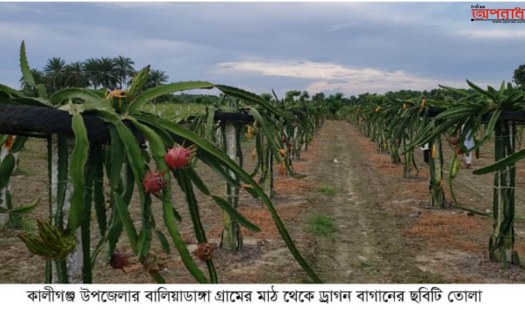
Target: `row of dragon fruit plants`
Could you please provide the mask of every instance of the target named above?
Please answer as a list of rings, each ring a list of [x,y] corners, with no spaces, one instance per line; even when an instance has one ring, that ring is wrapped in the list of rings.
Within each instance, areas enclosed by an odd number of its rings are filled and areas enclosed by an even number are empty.
[[[442,86],[442,89],[454,96],[445,96],[441,99],[415,98],[408,100],[389,100],[383,96],[369,96],[367,104],[349,107],[342,114],[359,129],[361,133],[375,142],[379,152],[390,153],[392,164],[404,164],[403,175],[406,179],[416,177],[419,170],[414,159],[414,151],[416,147],[427,147],[429,154],[428,159],[430,171],[429,205],[437,208],[454,207],[483,216],[493,217],[493,233],[489,236],[488,253],[491,260],[501,262],[504,268],[509,268],[511,264],[520,265],[520,259],[515,249],[515,231],[514,227],[515,211],[516,170],[515,163],[519,160],[525,158],[525,150],[518,150],[517,145],[521,143],[523,127],[518,125],[524,123],[525,99],[523,90],[516,88],[510,83],[502,83],[498,90],[490,86],[485,90],[467,80],[468,89],[458,89]],[[494,164],[472,171],[475,176],[494,172],[494,190],[492,210],[488,212],[465,207],[455,196],[453,182],[460,170],[460,154],[479,154],[479,148],[490,142],[494,143]],[[446,180],[444,176],[445,169],[444,144],[453,149]],[[452,201],[447,202],[444,190],[447,183]]]
[[[222,211],[224,224],[220,245],[226,250],[242,251],[241,226],[256,232],[261,229],[237,211],[239,192],[243,190],[266,205],[290,253],[314,282],[321,281],[298,250],[272,203],[274,166],[278,166],[280,175],[298,178],[306,176],[294,173],[292,161],[306,149],[324,120],[325,111],[322,107],[309,102],[263,97],[234,87],[198,81],[171,83],[144,90],[150,69],[148,65],[134,76],[127,89],[104,90],[85,88],[64,88],[49,94],[44,86],[36,83],[28,63],[24,41],[19,52],[24,83],[34,90],[35,95],[30,96],[4,85],[0,85],[0,109],[7,111],[23,108],[37,121],[44,108],[47,116],[68,113],[72,126],[59,132],[47,133],[49,184],[49,219],[37,219],[38,233],[18,235],[31,253],[45,258],[45,283],[92,283],[96,258],[105,250],[105,260],[114,268],[121,269],[127,266],[130,253],[121,253],[116,250],[118,242],[127,237],[134,255],[156,283],[166,282],[156,256],[150,251],[152,242],[159,242],[167,254],[174,245],[188,272],[200,283],[218,283],[219,279],[213,262],[214,246],[209,243],[201,219],[195,189],[212,199]],[[39,207],[39,200],[24,206],[13,206],[10,180],[17,161],[16,156],[27,140],[27,136],[4,130],[0,135],[2,154],[0,165],[0,215],[12,223]],[[211,104],[204,110],[174,120],[143,111],[145,105],[164,95],[182,91],[214,88],[222,92],[220,101]],[[198,245],[195,256],[191,255],[178,230],[182,216],[173,206],[172,186],[177,186],[182,190]],[[226,183],[226,190],[222,193],[212,193],[197,172],[196,165],[206,165]],[[253,157],[257,168],[249,172],[242,168],[242,139],[255,139]],[[138,195],[140,203],[140,226],[133,220],[130,212],[133,194]],[[156,219],[151,209],[154,198],[162,203],[162,219]],[[95,137],[91,126],[107,127],[107,137]],[[206,263],[207,275],[195,261],[195,257]],[[90,244],[94,233],[100,236],[98,244]],[[169,238],[157,227],[162,221]],[[91,231],[92,220],[97,222],[98,232]]]

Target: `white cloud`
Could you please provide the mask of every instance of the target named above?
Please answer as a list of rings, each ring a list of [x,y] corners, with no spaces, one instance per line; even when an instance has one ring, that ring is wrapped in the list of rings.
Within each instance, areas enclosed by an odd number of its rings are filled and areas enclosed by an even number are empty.
[[[141,10],[146,9],[157,9],[174,8],[175,6],[184,5],[183,3],[159,2],[95,2],[95,5],[107,8],[124,9],[137,9]]]
[[[53,12],[52,10],[43,10],[39,9],[21,5],[14,3],[0,3],[0,10],[2,11],[14,13],[25,12],[23,11],[36,13],[47,14]]]
[[[244,72],[254,72],[269,76],[275,76],[313,80],[307,89],[310,92],[335,91],[340,91],[346,94],[356,94],[366,92],[377,92],[379,93],[391,90],[405,89],[420,90],[437,88],[439,84],[445,84],[451,86],[464,86],[464,82],[441,80],[413,75],[401,70],[393,71],[389,71],[376,68],[354,68],[332,63],[325,63],[306,61],[283,61],[265,62],[246,61],[242,62],[226,62],[218,65],[218,72],[232,74]]]
[[[456,37],[457,36],[474,39],[482,39],[493,40],[512,39],[525,38],[525,30],[481,30],[471,29],[469,30],[462,30],[455,33]]]

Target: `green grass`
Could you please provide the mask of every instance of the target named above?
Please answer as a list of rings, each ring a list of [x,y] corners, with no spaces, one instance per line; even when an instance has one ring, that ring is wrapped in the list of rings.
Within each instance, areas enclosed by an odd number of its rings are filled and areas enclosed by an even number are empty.
[[[319,214],[321,215],[315,215],[311,216],[308,222],[307,231],[317,235],[323,236],[330,239],[334,239],[334,235],[336,231],[337,226],[336,221],[333,217],[325,215]]]
[[[525,223],[525,216],[524,216],[520,214],[515,214],[515,222],[518,223]]]
[[[174,120],[180,116],[191,113],[197,113],[205,110],[208,105],[200,104],[180,104],[167,102],[163,103],[151,104],[149,103],[144,105],[141,109],[146,112],[157,114],[160,112],[161,116],[165,118],[170,120]]]
[[[338,193],[338,189],[333,187],[326,186],[322,186],[317,188],[317,191],[322,193],[328,196],[334,196]]]

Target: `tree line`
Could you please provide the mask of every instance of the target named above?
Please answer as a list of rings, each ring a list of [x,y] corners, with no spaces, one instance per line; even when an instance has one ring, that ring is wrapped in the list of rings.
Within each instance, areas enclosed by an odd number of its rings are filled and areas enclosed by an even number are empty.
[[[286,102],[294,102],[298,103],[319,105],[325,107],[329,112],[331,118],[337,118],[340,111],[346,107],[368,104],[377,100],[405,100],[424,97],[428,99],[442,101],[459,99],[457,93],[444,89],[434,89],[429,91],[425,90],[421,91],[406,90],[390,91],[382,95],[368,92],[354,96],[345,97],[343,93],[339,92],[334,94],[325,95],[322,91],[311,96],[307,91],[292,90],[286,93],[283,100]],[[260,96],[269,101],[275,101],[274,96],[270,94],[263,94]]]
[[[49,95],[61,89],[68,88],[89,88],[114,90],[126,88],[137,71],[134,66],[135,62],[126,56],[91,58],[84,61],[79,61],[68,63],[61,57],[54,57],[48,60],[42,70],[30,69],[36,83],[44,85]],[[292,90],[285,94],[284,101],[289,102],[309,103],[326,106],[333,118],[343,107],[370,103],[370,98],[384,98],[389,100],[418,98],[422,97],[435,100],[453,100],[458,99],[456,93],[443,89],[435,89],[428,91],[418,91],[408,90],[390,91],[382,95],[367,92],[359,95],[346,97],[340,92],[326,96],[322,91],[311,96],[307,91]],[[219,97],[214,95],[188,94],[165,95],[156,102],[211,104],[218,101]],[[165,71],[153,69],[149,73],[148,80],[143,89],[155,87],[167,83],[169,78]],[[514,81],[518,87],[525,88],[525,65],[521,65],[514,72]],[[26,96],[37,96],[37,90],[30,86],[21,78],[21,88]],[[262,97],[269,101],[276,100],[272,94],[262,94]]]
[[[90,58],[84,61],[79,61],[68,63],[61,57],[54,57],[48,60],[42,70],[34,69],[30,69],[37,85],[40,84],[44,85],[49,95],[59,90],[66,88],[84,88],[107,89],[111,90],[120,89],[124,89],[130,83],[131,79],[137,72],[134,66],[135,62],[127,57],[120,56],[113,58],[108,57],[94,58]],[[149,74],[145,89],[161,85],[167,83],[169,78],[164,71],[152,69]],[[21,78],[21,88],[24,93],[29,96],[36,96],[38,91],[29,85]]]

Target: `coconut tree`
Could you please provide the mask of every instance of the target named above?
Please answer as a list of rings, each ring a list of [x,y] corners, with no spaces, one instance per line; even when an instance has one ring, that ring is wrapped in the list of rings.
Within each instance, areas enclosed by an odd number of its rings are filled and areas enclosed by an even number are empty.
[[[298,100],[301,102],[304,102],[310,98],[310,96],[308,92],[309,91],[303,91],[300,96]]]
[[[126,85],[128,77],[132,77],[134,75],[135,71],[135,70],[133,66],[135,63],[130,58],[122,56],[117,56],[119,57],[114,58],[115,68],[119,77],[119,85],[120,89],[123,89],[124,85]]]
[[[169,78],[164,71],[155,69],[152,69],[149,74],[145,87],[146,89],[151,88],[153,88],[167,83]]]
[[[96,70],[96,79],[103,88],[108,89],[116,89],[119,84],[119,73],[114,59],[106,57],[103,57],[98,60]]]
[[[90,85],[95,88],[97,88],[102,85],[101,84],[99,73],[98,68],[99,70],[99,64],[100,60],[95,58],[89,58],[83,62],[84,71]]]
[[[64,83],[66,79],[66,61],[59,57],[54,57],[49,59],[46,64],[43,70],[46,76],[50,81],[51,94],[52,93],[64,87]]]
[[[65,83],[64,81],[65,86],[69,87],[82,88],[86,88],[90,86],[88,77],[85,71],[84,64],[81,62],[75,62],[67,65],[65,69]]]

